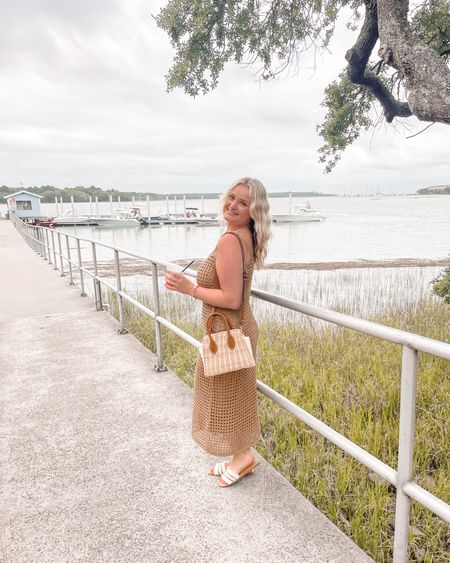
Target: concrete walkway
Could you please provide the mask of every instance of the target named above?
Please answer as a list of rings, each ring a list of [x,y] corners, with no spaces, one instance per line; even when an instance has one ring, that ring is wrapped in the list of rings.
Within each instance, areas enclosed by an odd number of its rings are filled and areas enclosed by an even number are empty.
[[[0,336],[2,435],[0,462],[2,493],[0,553],[4,562],[235,562],[360,562],[372,561],[267,463],[234,487],[222,489],[205,472],[214,459],[195,446],[190,439],[191,390],[171,372],[154,373],[154,356],[131,335],[118,335],[116,321],[105,312],[96,312],[89,297],[79,297],[80,292],[26,245],[9,222],[0,220]]]

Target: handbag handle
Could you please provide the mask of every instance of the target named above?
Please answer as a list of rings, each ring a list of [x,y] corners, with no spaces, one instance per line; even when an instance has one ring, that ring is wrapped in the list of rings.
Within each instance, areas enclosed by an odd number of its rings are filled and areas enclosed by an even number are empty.
[[[223,319],[227,332],[227,344],[230,349],[235,349],[235,341],[230,331],[231,329],[231,325],[230,321],[226,315],[220,312],[212,312],[208,317],[206,323],[206,330],[209,337],[209,348],[212,353],[217,353],[217,345],[211,334],[213,317],[218,316]]]

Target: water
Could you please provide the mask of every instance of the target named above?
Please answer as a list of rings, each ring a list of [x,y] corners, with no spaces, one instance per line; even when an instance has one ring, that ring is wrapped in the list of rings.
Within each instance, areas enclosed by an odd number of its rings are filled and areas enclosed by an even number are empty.
[[[450,249],[450,196],[400,196],[373,198],[323,197],[311,198],[311,205],[328,218],[323,222],[273,225],[273,233],[267,262],[327,262],[365,259],[372,260],[403,258],[419,258],[440,259],[448,257]],[[131,250],[161,260],[174,260],[205,257],[213,248],[223,230],[221,226],[172,226],[115,229],[92,227],[64,228],[66,231]],[[288,212],[288,198],[276,198],[271,200],[272,213]],[[166,211],[166,202],[151,202],[151,214]],[[205,212],[217,212],[218,200],[204,200]],[[42,214],[55,215],[55,204],[42,204]],[[76,204],[76,212],[89,214],[89,203]],[[99,213],[109,213],[111,206],[107,203],[99,203]],[[306,202],[305,198],[293,198],[292,203],[302,205]],[[111,259],[109,252],[100,252],[99,259]],[[201,201],[189,200],[187,205],[201,207]],[[178,213],[183,212],[183,202],[178,199],[177,208]],[[140,202],[143,214],[147,214],[146,202]],[[170,211],[175,212],[174,202],[170,201]],[[64,210],[70,209],[70,205],[65,203]],[[95,203],[91,207],[95,214]]]
[[[362,198],[329,197],[311,198],[312,206],[327,217],[326,221],[318,223],[288,224],[275,224],[267,262],[324,262],[405,258],[441,259],[448,257],[450,246],[450,196],[398,196],[400,197]],[[438,275],[440,268],[372,268],[322,271],[308,270],[264,270],[255,272],[254,287],[300,301],[337,310],[360,317],[367,318],[393,310],[407,310],[415,307],[424,299],[439,299],[431,295],[431,281]],[[224,227],[187,226],[175,226],[123,228],[74,227],[61,230],[165,261],[205,257],[214,247]],[[279,309],[269,304],[253,300],[253,306],[258,319],[282,316],[284,320],[294,319],[306,323],[304,316]],[[131,272],[123,284],[132,292],[145,292],[151,299],[151,278]],[[197,319],[200,308],[192,306],[192,300],[183,296],[169,295],[162,289],[163,303],[172,301],[184,306],[172,308],[180,310],[184,316],[192,315]],[[288,211],[288,199],[275,198],[270,203],[274,214]],[[98,247],[97,254],[99,260],[113,260],[113,251]],[[166,211],[166,202],[151,202],[151,215]],[[85,241],[82,245],[83,261],[91,262],[91,245]],[[205,212],[217,212],[218,200],[204,200]],[[43,204],[43,214],[55,215],[55,204]],[[89,214],[90,208],[88,204],[76,204],[76,212]],[[106,215],[110,209],[109,203],[99,203],[99,212]],[[305,204],[305,198],[293,199],[293,204]],[[187,205],[201,207],[201,201],[189,201]],[[178,201],[177,210],[180,214],[183,209],[182,201]],[[148,211],[144,201],[141,205],[144,215]],[[92,284],[89,280],[86,288],[89,292]],[[170,211],[176,212],[172,200]]]

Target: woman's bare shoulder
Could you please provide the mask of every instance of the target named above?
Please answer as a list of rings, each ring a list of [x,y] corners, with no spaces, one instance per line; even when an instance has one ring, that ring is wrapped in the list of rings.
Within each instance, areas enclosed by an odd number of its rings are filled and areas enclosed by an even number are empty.
[[[253,244],[251,234],[248,229],[243,228],[232,232],[228,231],[222,235],[218,242],[217,249],[220,251],[229,252],[241,255],[241,250],[239,240],[242,242],[246,259],[246,261],[253,259]]]
[[[239,242],[236,237],[230,232],[225,232],[219,239],[217,244],[216,249],[220,251],[221,250],[230,251],[239,250]],[[233,236],[228,236],[231,234]]]

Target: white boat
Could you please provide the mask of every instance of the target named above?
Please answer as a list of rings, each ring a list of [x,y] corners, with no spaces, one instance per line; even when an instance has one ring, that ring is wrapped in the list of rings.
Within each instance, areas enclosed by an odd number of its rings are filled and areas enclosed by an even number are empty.
[[[68,210],[60,216],[53,218],[52,221],[53,225],[58,227],[65,226],[72,226],[97,225],[96,219],[85,215],[79,215],[73,214],[71,210]]]
[[[110,216],[101,216],[93,218],[98,226],[103,228],[108,227],[135,227],[148,225],[148,218],[141,216],[141,211],[139,207],[131,207],[128,209],[122,208],[116,209],[114,214]]]
[[[186,208],[186,212],[183,216],[170,215],[170,219],[171,223],[175,225],[180,224],[197,224],[198,222],[198,218],[189,213],[188,212]]]
[[[205,226],[215,225],[219,225],[219,219],[217,215],[208,215],[200,213],[199,209],[195,207],[187,207],[185,213],[185,217],[194,219],[197,224]]]
[[[198,224],[198,218],[195,212],[196,208],[186,208],[184,214],[179,214],[161,215],[161,221],[163,224],[180,225]]]
[[[275,223],[288,223],[311,222],[317,222],[325,220],[327,218],[325,216],[318,213],[317,210],[313,209],[309,201],[305,206],[293,206],[291,213],[281,214],[272,214],[272,221]]]

